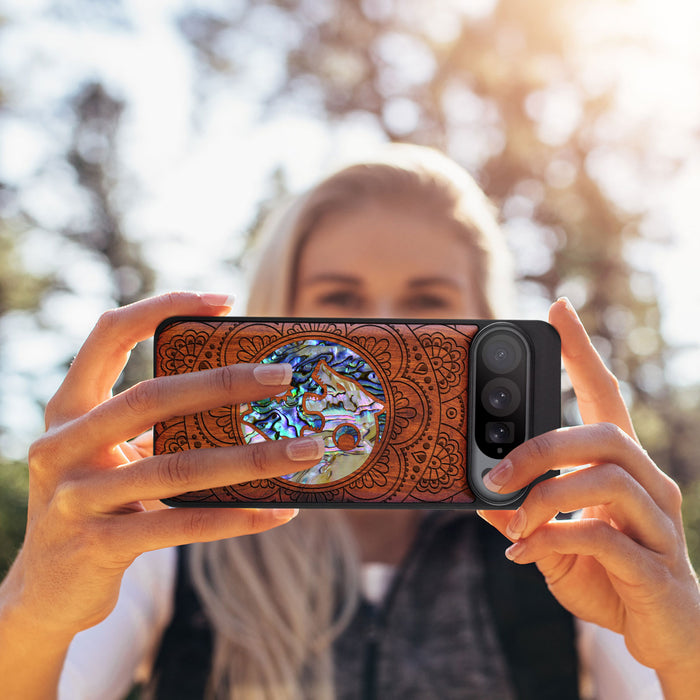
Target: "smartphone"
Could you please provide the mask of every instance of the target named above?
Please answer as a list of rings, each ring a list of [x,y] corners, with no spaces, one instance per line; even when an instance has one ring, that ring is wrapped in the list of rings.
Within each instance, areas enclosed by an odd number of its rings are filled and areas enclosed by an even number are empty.
[[[293,370],[292,387],[282,395],[259,401],[223,407],[162,422],[154,427],[154,454],[164,454],[186,449],[238,445],[316,434],[323,437],[327,450],[316,466],[283,476],[183,494],[163,501],[172,506],[284,506],[313,507],[516,508],[530,487],[508,494],[493,493],[484,486],[483,476],[515,446],[533,436],[560,427],[561,360],[559,335],[551,325],[543,321],[344,319],[291,318],[173,317],[162,322],[155,333],[154,375],[163,376],[241,363],[291,363]]]

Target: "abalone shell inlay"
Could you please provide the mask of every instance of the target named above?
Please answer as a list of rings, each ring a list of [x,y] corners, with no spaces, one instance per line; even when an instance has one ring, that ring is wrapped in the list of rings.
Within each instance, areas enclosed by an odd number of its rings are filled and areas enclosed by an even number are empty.
[[[320,339],[304,339],[281,346],[261,360],[265,363],[291,363],[293,370],[292,388],[283,395],[242,405],[240,409],[240,431],[247,443],[317,434],[324,438],[326,450],[321,461],[307,469],[286,475],[286,479],[301,484],[323,484],[343,479],[357,470],[365,463],[382,438],[386,421],[386,395],[375,371],[368,362],[351,349],[339,343]]]

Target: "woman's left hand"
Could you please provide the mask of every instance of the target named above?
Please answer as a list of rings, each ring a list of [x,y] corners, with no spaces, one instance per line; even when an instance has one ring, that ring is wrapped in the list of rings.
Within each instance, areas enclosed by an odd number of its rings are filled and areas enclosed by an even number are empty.
[[[561,299],[550,308],[550,321],[561,335],[563,360],[575,391],[584,425],[556,430],[534,438],[517,447],[484,480],[489,488],[504,493],[516,491],[551,469],[575,469],[535,484],[518,511],[483,511],[479,514],[516,543],[507,550],[507,556],[517,563],[535,563],[544,576],[551,592],[573,615],[623,634],[629,651],[639,662],[656,669],[667,697],[688,697],[700,687],[700,588],[688,556],[681,517],[681,493],[676,483],[658,468],[638,442],[616,378],[606,369],[569,302]],[[567,521],[552,520],[558,512],[568,512],[581,509],[581,518]]]

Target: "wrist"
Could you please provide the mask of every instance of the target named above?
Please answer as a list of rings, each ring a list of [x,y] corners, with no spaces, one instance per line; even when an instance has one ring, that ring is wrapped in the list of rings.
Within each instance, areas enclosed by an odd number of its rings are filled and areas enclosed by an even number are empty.
[[[25,644],[31,648],[46,647],[46,648],[67,649],[77,631],[58,629],[47,623],[40,611],[34,609],[27,594],[22,563],[22,552],[20,552],[5,578],[0,585],[0,638],[11,637],[14,643],[21,647]]]
[[[5,643],[12,643],[19,654],[23,652],[29,655],[45,652],[53,656],[59,656],[64,655],[75,635],[74,631],[59,630],[43,624],[41,620],[23,605],[3,600],[0,604],[0,647],[5,648]]]
[[[684,664],[679,664],[673,667],[656,671],[664,696],[665,700],[695,700],[697,697],[698,688],[700,688],[700,655],[696,655]]]
[[[18,567],[13,567],[0,588],[0,676],[3,680],[3,697],[22,698],[28,700],[56,697],[58,685],[66,654],[73,637],[73,633],[48,629],[22,597],[22,577]]]

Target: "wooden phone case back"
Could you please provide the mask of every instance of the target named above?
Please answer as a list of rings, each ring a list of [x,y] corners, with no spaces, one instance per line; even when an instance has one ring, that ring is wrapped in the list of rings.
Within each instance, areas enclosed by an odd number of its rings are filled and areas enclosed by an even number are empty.
[[[469,346],[478,329],[476,325],[218,318],[172,318],[162,324],[156,336],[155,375],[161,376],[214,368],[236,363],[289,362],[293,368],[292,387],[284,395],[241,405],[225,406],[207,412],[174,418],[154,426],[154,453],[165,454],[193,448],[200,449],[316,434],[322,435],[327,449],[321,461],[310,468],[281,477],[186,493],[165,502],[174,505],[369,505],[378,503],[411,505],[466,504],[476,501],[467,483],[467,389]]]

